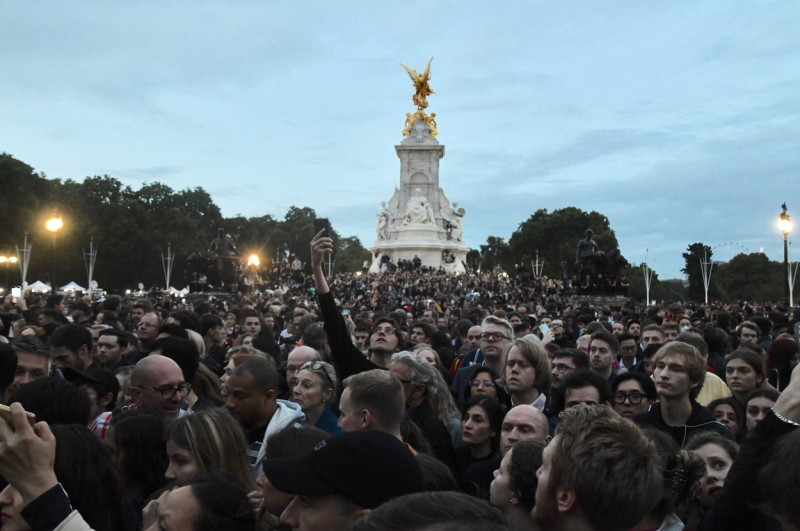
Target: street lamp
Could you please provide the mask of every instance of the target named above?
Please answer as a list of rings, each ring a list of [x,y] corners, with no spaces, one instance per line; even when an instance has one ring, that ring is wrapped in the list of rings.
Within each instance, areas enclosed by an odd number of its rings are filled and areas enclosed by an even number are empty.
[[[788,254],[788,233],[793,229],[793,225],[787,212],[787,208],[784,202],[781,207],[783,212],[778,216],[777,224],[779,229],[783,234],[784,266],[784,271],[786,272],[785,289],[785,303],[788,309],[790,298],[791,271],[789,267]]]
[[[0,255],[0,262],[5,268],[5,287],[10,290],[9,281],[9,274],[8,269],[12,264],[16,264],[18,260],[16,256],[10,256]]]
[[[51,274],[51,293],[56,293],[56,245],[57,233],[63,226],[63,222],[61,216],[54,211],[50,219],[47,220],[45,227],[53,233],[52,269]]]
[[[260,261],[259,257],[255,254],[251,254],[248,258],[247,265],[250,266],[259,267],[260,263]]]

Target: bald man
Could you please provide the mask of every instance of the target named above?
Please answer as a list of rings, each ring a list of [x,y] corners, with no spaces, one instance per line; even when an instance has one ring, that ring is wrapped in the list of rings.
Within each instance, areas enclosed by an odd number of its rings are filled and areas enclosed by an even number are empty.
[[[471,494],[481,497],[488,496],[490,485],[493,479],[493,472],[499,467],[503,456],[517,443],[523,441],[535,441],[546,445],[551,439],[549,428],[549,421],[543,413],[531,405],[525,404],[511,408],[505,416],[501,428],[500,448],[502,456],[492,460],[479,462],[472,465],[466,470],[464,477],[464,488]]]
[[[531,405],[526,404],[515,407],[508,411],[502,423],[501,430],[500,449],[503,456],[518,442],[523,441],[534,441],[547,444],[551,438],[549,431],[549,421],[543,413]]]
[[[179,366],[172,359],[159,355],[150,355],[137,362],[131,375],[131,398],[137,409],[148,409],[156,411],[161,414],[170,422],[185,414],[185,410],[181,409],[182,402],[191,389],[191,385],[184,381],[184,376]]]
[[[298,382],[297,375],[301,366],[308,361],[322,361],[321,354],[316,350],[307,346],[297,346],[288,354],[286,365],[286,381],[288,388],[287,399],[291,400],[293,391]]]

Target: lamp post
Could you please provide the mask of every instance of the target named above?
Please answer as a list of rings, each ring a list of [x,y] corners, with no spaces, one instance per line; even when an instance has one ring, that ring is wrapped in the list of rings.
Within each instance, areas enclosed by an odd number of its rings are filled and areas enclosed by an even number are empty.
[[[784,284],[785,287],[784,292],[785,295],[784,300],[787,308],[790,303],[790,294],[791,272],[788,259],[788,233],[792,230],[793,226],[790,217],[787,212],[787,208],[784,202],[781,207],[782,211],[778,218],[777,223],[779,229],[783,234],[784,266],[786,277]]]
[[[16,256],[10,256],[0,255],[0,264],[3,264],[5,271],[5,286],[10,292],[9,279],[9,274],[8,269],[12,264],[16,264],[18,260]]]
[[[61,216],[54,211],[50,219],[47,220],[45,227],[53,233],[52,269],[51,274],[51,292],[56,293],[56,259],[57,233],[63,226],[63,222]]]

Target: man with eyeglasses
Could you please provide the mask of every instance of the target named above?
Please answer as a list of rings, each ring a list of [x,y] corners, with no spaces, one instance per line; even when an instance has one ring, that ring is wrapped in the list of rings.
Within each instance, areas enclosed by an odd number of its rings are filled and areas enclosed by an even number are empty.
[[[170,422],[175,420],[186,413],[181,407],[182,402],[191,389],[191,385],[186,382],[180,368],[175,361],[164,356],[153,354],[142,359],[135,365],[131,375],[131,399],[136,409],[148,409],[158,412]]]
[[[586,353],[574,348],[568,349],[561,349],[555,352],[554,356],[551,363],[552,368],[551,379],[551,389],[555,390],[561,388],[565,379],[574,371],[579,370],[589,370],[589,362]]]
[[[647,411],[652,403],[657,399],[657,393],[655,384],[651,378],[646,374],[642,372],[629,372],[619,376],[612,385],[613,405],[614,410],[622,416],[630,419],[636,415]]]
[[[319,352],[312,348],[307,346],[300,346],[294,348],[289,354],[287,358],[285,375],[288,392],[283,394],[281,397],[291,401],[294,389],[298,382],[297,375],[302,365],[307,362],[312,361],[321,361],[322,357]]]
[[[621,366],[630,370],[634,365],[642,361],[641,357],[637,355],[639,352],[636,337],[624,331],[622,334],[617,336],[620,345],[619,350],[620,350],[619,361]]]
[[[574,340],[565,333],[565,328],[563,320],[559,318],[551,321],[550,328],[554,335],[553,343],[557,344],[561,348],[575,348],[576,345]]]
[[[375,320],[366,344],[367,358],[353,342],[325,277],[322,266],[324,256],[333,252],[333,240],[324,233],[324,229],[315,235],[310,243],[311,255],[311,266],[325,331],[328,336],[328,343],[331,349],[331,355],[337,368],[337,375],[341,381],[354,374],[375,369],[388,369],[391,362],[392,354],[399,351],[404,344],[398,325],[394,320],[388,317],[382,317]]]
[[[503,367],[501,367],[501,355],[503,350],[514,338],[514,333],[511,324],[505,319],[490,315],[485,318],[481,325],[480,348],[476,355],[474,365],[480,365],[488,367],[498,374],[503,374]],[[456,371],[451,388],[457,398],[459,408],[463,408],[466,388],[474,372],[474,366],[466,364],[466,356],[465,363]]]
[[[139,348],[131,351],[124,356],[124,365],[134,365],[147,356],[151,349],[153,343],[157,340],[160,327],[162,323],[160,317],[155,311],[151,311],[144,314],[138,321],[136,333],[140,343]]]

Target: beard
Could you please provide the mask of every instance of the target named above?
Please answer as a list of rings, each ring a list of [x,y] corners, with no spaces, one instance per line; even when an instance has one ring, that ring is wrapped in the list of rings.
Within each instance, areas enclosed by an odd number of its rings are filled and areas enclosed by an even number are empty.
[[[550,481],[542,490],[538,491],[535,500],[535,505],[531,512],[531,516],[535,523],[544,529],[556,529],[558,510],[556,498],[556,492],[555,488],[551,488]]]

